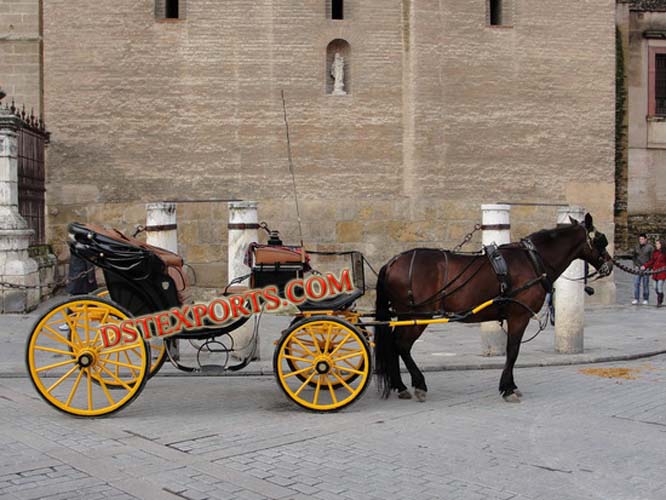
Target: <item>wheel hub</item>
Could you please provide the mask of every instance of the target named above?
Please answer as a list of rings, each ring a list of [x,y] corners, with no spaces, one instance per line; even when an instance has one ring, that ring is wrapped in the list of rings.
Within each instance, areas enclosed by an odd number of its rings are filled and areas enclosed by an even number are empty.
[[[329,373],[331,368],[328,360],[324,359],[321,359],[316,362],[315,367],[316,372],[321,375]]]
[[[86,368],[92,366],[96,361],[96,357],[94,352],[86,349],[81,351],[78,355],[77,360],[78,365],[82,368]]]

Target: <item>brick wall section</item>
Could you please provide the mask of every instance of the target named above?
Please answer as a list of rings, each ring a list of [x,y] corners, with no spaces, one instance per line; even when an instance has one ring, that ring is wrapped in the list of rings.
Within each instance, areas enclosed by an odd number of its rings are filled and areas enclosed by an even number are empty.
[[[33,107],[37,115],[41,111],[40,102],[40,53],[39,30],[39,0],[0,0],[0,85],[7,94],[10,101],[13,97],[19,106],[25,105],[28,113]]]
[[[52,138],[49,154],[50,235],[56,244],[66,223],[77,217],[118,224],[143,222],[142,203],[175,198],[234,198],[259,200],[260,218],[282,230],[285,241],[299,241],[287,162],[280,90],[286,91],[294,160],[306,242],[322,249],[359,248],[377,265],[395,253],[416,246],[454,246],[480,219],[480,203],[501,202],[581,203],[591,209],[612,242],[613,201],[614,53],[614,1],[514,1],[513,28],[486,28],[485,0],[366,0],[352,3],[345,21],[326,20],[324,0],[228,0],[223,9],[213,0],[188,0],[186,21],[155,22],[153,1],[119,0],[112,5],[81,0],[50,0],[45,4],[46,101]],[[185,257],[212,279],[226,280],[226,209],[203,204],[179,207],[180,242]],[[352,94],[342,97],[325,95],[325,52],[327,44],[338,37],[351,44]],[[516,207],[513,212],[514,238],[555,223],[555,208]]]

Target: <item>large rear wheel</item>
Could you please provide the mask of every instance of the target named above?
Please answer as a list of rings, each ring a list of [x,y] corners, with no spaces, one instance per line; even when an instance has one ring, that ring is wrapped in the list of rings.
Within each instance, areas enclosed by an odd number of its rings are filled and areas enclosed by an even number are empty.
[[[93,296],[82,296],[64,300],[45,313],[33,326],[27,341],[26,360],[31,381],[42,398],[57,409],[68,414],[90,417],[108,415],[123,408],[135,399],[144,387],[149,370],[150,348],[139,334],[136,341],[104,347],[100,326],[107,324],[118,324],[131,316],[129,312],[113,302]]]

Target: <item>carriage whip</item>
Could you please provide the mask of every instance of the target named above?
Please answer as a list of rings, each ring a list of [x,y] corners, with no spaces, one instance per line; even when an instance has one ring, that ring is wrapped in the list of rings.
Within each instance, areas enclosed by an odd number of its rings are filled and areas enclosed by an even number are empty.
[[[281,94],[283,109],[283,114],[286,132],[289,171],[291,175],[296,208],[300,239],[300,244],[302,249],[301,254],[301,259],[304,264],[305,260],[305,254],[303,234],[301,220],[296,184],[291,151],[289,128],[287,117],[286,105],[284,91],[282,88]]]

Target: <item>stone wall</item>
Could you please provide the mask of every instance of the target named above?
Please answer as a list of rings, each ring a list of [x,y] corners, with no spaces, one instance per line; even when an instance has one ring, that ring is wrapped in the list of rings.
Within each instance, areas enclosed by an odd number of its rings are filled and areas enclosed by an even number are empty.
[[[64,225],[73,220],[91,220],[125,226],[143,222],[145,202],[180,199],[257,199],[260,219],[281,230],[286,243],[299,240],[287,154],[280,90],[285,91],[305,245],[324,250],[359,248],[377,267],[395,253],[416,246],[454,246],[481,218],[481,203],[567,203],[587,206],[612,242],[614,190],[614,1],[513,1],[512,27],[487,27],[485,0],[367,0],[353,3],[349,18],[339,21],[327,20],[324,0],[228,0],[222,9],[214,0],[188,0],[186,20],[157,23],[152,0],[117,0],[111,10],[107,4],[80,0],[51,0],[45,4],[46,105],[52,137],[49,155],[48,195],[50,239],[64,259]],[[178,205],[181,250],[205,284],[215,285],[226,280],[226,206],[207,203]],[[326,95],[326,47],[333,39],[344,39],[350,45],[351,93],[346,96]],[[512,210],[513,239],[556,223],[555,207],[520,205]]]
[[[41,69],[40,58],[41,48],[39,10],[39,0],[0,0],[0,85],[7,94],[9,100],[14,99],[20,108],[24,104],[28,112],[33,108],[37,116],[41,113]]]

